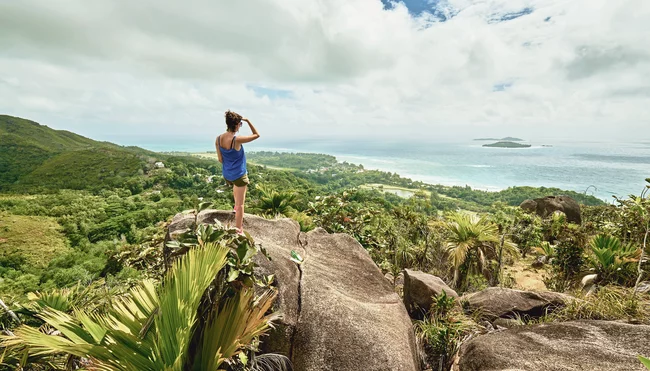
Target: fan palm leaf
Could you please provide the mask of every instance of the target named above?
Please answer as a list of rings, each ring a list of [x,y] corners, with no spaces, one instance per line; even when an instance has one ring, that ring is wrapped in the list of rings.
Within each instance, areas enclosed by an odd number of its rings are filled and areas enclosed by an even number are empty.
[[[257,207],[262,213],[266,214],[275,215],[279,214],[286,215],[292,210],[292,205],[295,198],[295,194],[290,192],[282,192],[262,186],[258,186],[257,189],[261,192],[260,197],[257,203]]]
[[[192,250],[176,262],[165,278],[161,289],[157,290],[153,281],[145,281],[130,291],[128,295],[114,302],[109,311],[101,314],[90,313],[78,308],[68,314],[53,308],[46,308],[38,315],[42,320],[60,332],[62,336],[48,335],[34,328],[23,325],[15,330],[15,335],[1,338],[3,347],[29,347],[31,354],[49,354],[62,352],[93,360],[93,369],[129,371],[142,370],[184,370],[191,364],[195,370],[216,370],[224,360],[236,354],[254,338],[264,332],[273,318],[265,315],[275,298],[275,292],[270,291],[255,301],[253,288],[244,288],[223,303],[214,303],[216,308],[203,331],[201,339],[201,349],[194,360],[188,360],[190,343],[197,328],[198,310],[204,293],[219,272],[226,265],[229,248],[221,244],[210,243]]]

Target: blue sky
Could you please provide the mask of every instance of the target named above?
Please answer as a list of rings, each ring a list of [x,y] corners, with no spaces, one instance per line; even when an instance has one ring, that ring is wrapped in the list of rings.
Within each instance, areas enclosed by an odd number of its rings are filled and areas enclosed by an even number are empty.
[[[249,88],[254,91],[257,97],[265,97],[271,100],[282,99],[292,99],[294,94],[289,90],[277,89],[265,87],[260,86],[248,85]]]
[[[398,135],[416,140],[453,139],[500,134],[524,137],[563,136],[599,140],[648,138],[650,107],[650,57],[645,36],[650,32],[650,0],[453,0],[389,2],[385,0],[248,0],[244,2],[198,0],[189,5],[169,0],[128,2],[71,0],[56,4],[46,0],[0,1],[0,113],[19,116],[100,139],[135,145],[144,141],[203,141],[223,128],[223,111],[234,109],[257,123],[265,138],[359,137],[369,140],[386,140]]]
[[[420,15],[424,11],[432,11],[436,6],[439,1],[433,0],[435,1],[417,0],[407,0],[403,2],[410,12],[414,15]],[[382,0],[385,9],[392,9],[394,2],[387,0]]]
[[[407,0],[401,2],[408,10],[411,15],[415,17],[422,16],[424,12],[431,14],[436,22],[445,22],[456,16],[463,8],[454,6],[454,2],[447,0]],[[506,22],[533,13],[534,9],[532,6],[524,6],[519,9],[510,11],[502,12],[495,11],[489,18],[488,22],[493,23]],[[394,9],[398,2],[387,0],[381,0],[385,10],[389,10]]]

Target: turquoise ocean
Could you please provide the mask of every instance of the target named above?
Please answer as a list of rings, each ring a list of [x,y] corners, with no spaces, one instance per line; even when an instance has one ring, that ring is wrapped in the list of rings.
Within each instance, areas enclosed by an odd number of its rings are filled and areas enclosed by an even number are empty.
[[[513,186],[555,187],[593,195],[607,201],[613,201],[612,195],[626,197],[631,194],[640,194],[646,184],[645,179],[650,177],[650,142],[630,142],[626,143],[598,142],[550,141],[522,149],[487,148],[481,146],[487,142],[471,141],[434,143],[378,142],[350,142],[335,140],[306,140],[291,142],[267,142],[261,140],[245,146],[247,151],[267,151],[325,153],[336,156],[338,160],[362,165],[368,169],[375,169],[397,173],[402,176],[432,184],[467,186],[477,189],[496,191]],[[192,151],[184,146],[158,146],[152,150],[167,150]],[[209,147],[197,149],[194,144],[194,152],[206,151]]]

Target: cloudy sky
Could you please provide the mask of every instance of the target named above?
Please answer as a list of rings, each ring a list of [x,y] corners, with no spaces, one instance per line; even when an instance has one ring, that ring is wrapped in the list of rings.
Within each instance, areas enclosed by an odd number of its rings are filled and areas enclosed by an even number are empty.
[[[650,0],[409,0],[397,3],[382,0],[213,0],[180,2],[153,0],[35,1],[0,1],[0,113],[15,115],[96,138],[130,144],[210,141],[223,126],[223,111],[233,109],[252,119],[266,139],[345,136],[354,139],[409,138],[419,140],[466,138],[485,135],[515,135],[529,138],[650,139]]]

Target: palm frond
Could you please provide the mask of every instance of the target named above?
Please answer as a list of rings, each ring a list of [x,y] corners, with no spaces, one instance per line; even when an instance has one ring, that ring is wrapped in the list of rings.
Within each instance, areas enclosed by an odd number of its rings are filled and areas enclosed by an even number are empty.
[[[71,289],[61,289],[59,290],[54,290],[47,292],[41,292],[29,293],[27,296],[29,300],[33,303],[37,305],[41,308],[47,308],[47,307],[61,311],[66,312],[72,308],[72,304],[69,300],[72,292]]]
[[[450,255],[452,262],[453,268],[457,269],[465,262],[468,252],[471,248],[470,244],[466,242],[448,242],[448,251]]]
[[[275,317],[266,315],[276,296],[276,291],[268,291],[255,300],[254,289],[244,289],[236,293],[234,297],[226,300],[222,307],[208,322],[201,344],[201,351],[192,368],[197,371],[202,370],[216,370],[225,359],[235,356],[239,351],[242,344],[248,344],[256,337],[260,335],[268,328],[270,323]]]
[[[258,355],[253,358],[251,365],[251,371],[293,371],[292,364],[288,357],[278,354],[271,353],[269,354]]]
[[[164,364],[169,365],[176,364],[183,355],[187,353],[202,296],[210,284],[225,265],[227,260],[228,248],[216,243],[207,243],[204,248],[196,248],[189,251],[187,257],[176,262],[173,270],[165,278],[160,296],[161,315],[157,316],[155,320],[155,326],[159,341],[159,348],[160,356]]]
[[[649,370],[650,370],[650,359],[640,356],[638,358],[641,363]]]
[[[209,243],[203,248],[194,248],[176,262],[165,278],[159,294],[153,282],[146,280],[130,291],[129,295],[117,300],[107,313],[97,315],[76,308],[71,315],[48,307],[39,315],[47,324],[60,332],[63,336],[48,335],[34,328],[24,325],[15,330],[15,336],[1,338],[3,347],[28,346],[34,355],[61,352],[92,359],[96,370],[182,370],[188,354],[188,348],[193,332],[199,305],[203,294],[227,261],[228,247],[215,243]],[[150,325],[152,330],[144,332]]]

